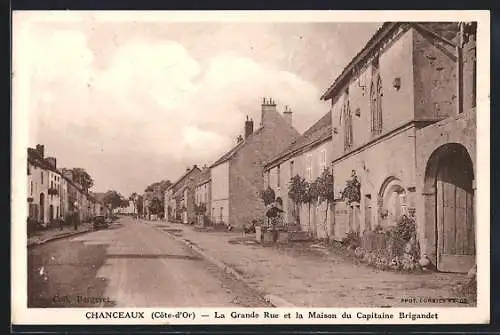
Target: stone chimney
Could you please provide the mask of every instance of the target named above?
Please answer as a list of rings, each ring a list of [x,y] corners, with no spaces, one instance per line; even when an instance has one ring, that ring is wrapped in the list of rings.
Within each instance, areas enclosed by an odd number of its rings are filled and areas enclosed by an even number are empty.
[[[56,158],[54,157],[48,157],[45,159],[48,164],[53,168],[56,169],[57,167],[56,162]]]
[[[67,169],[63,169],[62,172],[64,177],[72,181],[73,181],[73,174],[71,170]]]
[[[284,109],[283,115],[285,119],[290,126],[293,126],[292,119],[292,109],[287,106],[285,106],[285,111]]]
[[[248,118],[248,116],[246,117],[245,126],[245,139],[253,133],[253,120]]]
[[[264,126],[267,124],[270,117],[269,114],[271,114],[276,111],[276,105],[273,99],[271,98],[265,98],[264,96],[261,106],[261,125]]]
[[[37,144],[36,146],[36,150],[41,157],[44,158],[44,145]]]

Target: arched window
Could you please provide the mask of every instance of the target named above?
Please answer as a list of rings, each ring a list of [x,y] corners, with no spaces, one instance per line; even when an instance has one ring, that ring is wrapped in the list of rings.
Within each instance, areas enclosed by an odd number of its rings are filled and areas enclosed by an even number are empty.
[[[371,132],[373,136],[381,134],[383,128],[382,115],[382,102],[383,90],[381,78],[379,72],[378,57],[375,57],[372,64],[372,80],[370,88],[370,100],[371,122]]]
[[[350,108],[349,103],[348,94],[344,103],[343,109],[344,121],[344,149],[349,151],[352,147],[353,140],[353,136],[352,117]]]

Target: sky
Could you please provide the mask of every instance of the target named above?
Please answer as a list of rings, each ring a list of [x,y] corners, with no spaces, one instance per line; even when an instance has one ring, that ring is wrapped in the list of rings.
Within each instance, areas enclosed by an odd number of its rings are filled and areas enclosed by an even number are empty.
[[[44,144],[47,156],[56,156],[58,168],[82,167],[95,179],[94,191],[99,192],[114,189],[126,196],[134,192],[142,193],[147,185],[164,179],[177,180],[188,166],[210,164],[235,145],[237,136],[243,133],[246,116],[253,117],[256,129],[260,121],[260,105],[263,97],[273,97],[280,112],[286,104],[293,110],[293,126],[302,133],[329,110],[330,105],[319,98],[379,27],[379,23],[296,22],[173,22],[165,20],[96,20],[92,13],[71,14],[71,19],[63,19],[70,12],[62,12],[52,20],[29,20],[25,17],[14,17],[13,30],[14,52],[23,55],[15,64],[13,72],[21,68],[27,75],[12,79],[22,81],[27,93],[22,95],[29,115],[27,121],[29,145]]]

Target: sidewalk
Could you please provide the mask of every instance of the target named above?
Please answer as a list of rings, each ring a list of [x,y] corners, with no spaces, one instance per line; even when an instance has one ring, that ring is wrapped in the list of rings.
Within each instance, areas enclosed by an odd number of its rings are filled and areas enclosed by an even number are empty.
[[[450,298],[464,298],[453,293],[452,289],[457,282],[465,280],[466,274],[428,273],[410,274],[382,271],[361,264],[357,264],[325,249],[320,253],[311,249],[310,245],[297,243],[292,245],[264,247],[251,241],[252,234],[244,237],[242,233],[220,232],[198,232],[191,226],[161,222],[150,222],[146,222],[180,239],[186,240],[203,250],[207,254],[233,269],[251,286],[259,291],[285,300],[298,307],[388,307],[451,306],[458,307],[475,305],[469,299],[468,304],[453,302],[432,302],[427,299]],[[419,302],[408,303],[401,299],[416,298]]]
[[[45,243],[51,240],[62,238],[86,232],[91,231],[93,227],[92,223],[82,223],[78,226],[78,230],[75,231],[73,226],[64,226],[62,230],[56,227],[45,230],[39,231],[33,234],[32,236],[28,237],[27,243],[28,247]]]

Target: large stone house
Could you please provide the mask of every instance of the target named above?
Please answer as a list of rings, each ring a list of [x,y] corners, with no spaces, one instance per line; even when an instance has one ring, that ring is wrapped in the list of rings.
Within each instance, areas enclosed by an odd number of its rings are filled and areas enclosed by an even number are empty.
[[[191,168],[186,168],[186,172],[165,191],[165,201],[167,216],[170,211],[170,220],[179,221],[186,224],[195,223],[196,219],[195,208],[195,193],[196,183],[199,178],[201,171],[197,165],[195,165]]]
[[[310,205],[297,205],[289,198],[288,193],[291,178],[297,175],[304,178],[307,182],[312,182],[322,174],[325,169],[330,168],[332,145],[331,113],[329,111],[318,121],[293,142],[286,150],[268,162],[264,168],[264,187],[270,186],[275,192],[276,197],[281,197],[283,204],[284,216],[287,224],[300,224],[300,229],[309,232],[316,238],[325,238],[331,235],[331,222],[333,218],[331,207],[327,209],[326,202],[320,203],[315,202]]]
[[[332,167],[335,178],[335,192],[340,195],[347,181],[356,175],[361,185],[360,201],[347,203],[335,203],[334,237],[341,238],[349,231],[362,232],[380,227],[391,227],[404,214],[416,219],[421,255],[427,257],[441,271],[466,272],[475,262],[474,184],[476,145],[475,122],[475,31],[474,25],[453,23],[385,23],[352,60],[321,98],[331,102],[332,124]]]
[[[282,114],[277,111],[275,103],[270,99],[264,99],[261,108],[261,126],[254,132],[253,121],[248,119],[245,123],[245,137],[240,137],[236,145],[217,160],[210,166],[211,172],[211,216],[213,222],[226,224],[236,228],[240,228],[255,219],[265,210],[259,195],[264,186],[262,175],[265,162],[284,150],[294,140],[300,135],[292,126],[292,112],[288,110]]]

